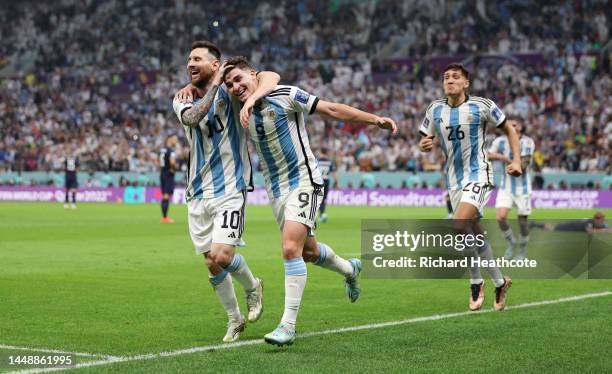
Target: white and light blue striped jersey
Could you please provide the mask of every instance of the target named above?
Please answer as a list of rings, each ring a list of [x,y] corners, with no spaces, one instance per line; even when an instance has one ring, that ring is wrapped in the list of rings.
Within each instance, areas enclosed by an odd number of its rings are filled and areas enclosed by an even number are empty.
[[[299,186],[310,185],[317,187],[323,185],[322,176],[310,147],[304,120],[304,112],[312,114],[316,109],[318,98],[294,86],[277,85],[271,93],[262,99],[260,105],[254,107],[249,126],[249,131],[261,161],[267,191],[270,198],[277,198],[293,190]]]
[[[531,177],[529,172],[530,164],[520,177],[515,177],[509,176],[504,170],[499,188],[515,196],[531,194]],[[513,158],[513,154],[506,136],[500,136],[494,140],[488,152],[501,154],[511,159]],[[532,138],[525,136],[521,136],[519,141],[520,147],[520,158],[528,156],[532,159],[535,148],[535,144]]]
[[[327,180],[330,178],[330,174],[336,171],[336,166],[334,161],[325,157],[321,157],[318,161],[318,165],[322,175],[323,180]]]
[[[186,200],[218,197],[252,187],[252,175],[246,140],[246,132],[239,123],[239,117],[240,103],[235,99],[231,99],[226,88],[223,84],[216,94],[213,105],[197,127],[192,128],[183,125],[190,147],[190,151],[186,193]],[[174,110],[182,125],[182,113],[194,105],[190,103],[182,103],[176,100],[173,103]]]
[[[433,101],[428,107],[419,131],[423,136],[434,136],[439,135],[441,145],[446,157],[446,181],[448,188],[452,190],[464,188],[468,183],[480,183],[493,185],[492,169],[485,152],[485,138],[487,125],[501,126],[507,119],[500,109],[491,100],[474,96],[466,96],[466,101],[458,106],[450,106],[446,98]]]

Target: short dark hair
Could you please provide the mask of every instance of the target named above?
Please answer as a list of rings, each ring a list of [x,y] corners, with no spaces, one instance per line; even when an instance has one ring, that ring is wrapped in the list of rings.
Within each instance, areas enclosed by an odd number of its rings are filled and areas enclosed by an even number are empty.
[[[458,63],[452,63],[448,65],[447,65],[445,69],[444,68],[444,73],[448,71],[449,70],[460,70],[466,79],[469,80],[469,72],[462,64]]]
[[[255,70],[250,64],[246,57],[242,56],[232,56],[225,61],[226,65],[230,65],[234,67],[233,68],[228,70],[225,70],[223,78],[223,81],[225,81],[225,78],[228,73],[235,68]]]
[[[205,41],[204,40],[200,41],[195,41],[192,43],[191,50],[193,50],[197,48],[206,48],[211,55],[213,55],[218,61],[221,57],[221,52],[219,48],[213,43],[209,41]]]

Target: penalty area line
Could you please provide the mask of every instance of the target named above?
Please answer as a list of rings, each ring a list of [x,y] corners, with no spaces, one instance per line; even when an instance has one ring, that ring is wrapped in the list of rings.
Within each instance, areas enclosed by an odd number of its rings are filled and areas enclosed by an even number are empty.
[[[86,367],[104,365],[123,362],[147,360],[223,349],[228,349],[254,345],[261,345],[266,343],[263,339],[253,339],[241,341],[235,343],[217,344],[165,352],[147,354],[130,356],[106,356],[106,359],[81,363],[69,368],[49,368],[31,369],[11,372],[15,374],[32,374]],[[394,321],[367,324],[355,326],[311,332],[303,333],[297,335],[298,340],[302,338],[328,335],[355,331],[376,329],[420,322],[440,320],[470,315],[484,314],[494,312],[493,308],[474,312],[468,311],[426,316]],[[539,301],[515,305],[507,307],[506,310],[522,309],[546,305],[556,304],[608,296],[612,295],[609,290],[604,292],[594,293],[565,297],[557,299]]]

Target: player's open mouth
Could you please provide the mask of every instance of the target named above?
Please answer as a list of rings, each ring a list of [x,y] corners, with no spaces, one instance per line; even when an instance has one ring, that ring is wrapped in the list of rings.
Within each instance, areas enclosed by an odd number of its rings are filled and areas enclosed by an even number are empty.
[[[246,88],[244,89],[243,90],[238,92],[238,96],[241,100],[242,99],[246,98],[246,92],[247,92]]]
[[[195,79],[199,77],[199,70],[191,70],[190,73],[192,79]]]

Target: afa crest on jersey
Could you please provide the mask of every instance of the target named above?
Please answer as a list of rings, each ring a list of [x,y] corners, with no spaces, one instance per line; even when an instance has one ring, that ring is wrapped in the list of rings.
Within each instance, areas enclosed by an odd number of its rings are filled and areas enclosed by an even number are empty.
[[[277,115],[275,110],[273,109],[266,111],[263,115],[271,120],[275,120]]]
[[[225,100],[217,100],[216,104],[217,110],[215,111],[219,112],[223,112],[224,111],[226,107],[226,103]]]

